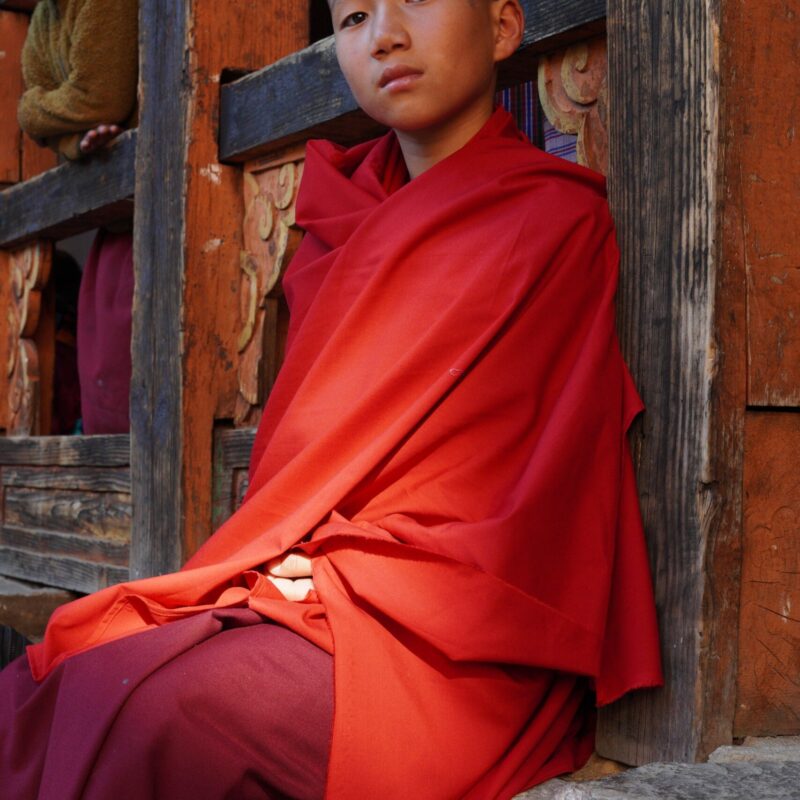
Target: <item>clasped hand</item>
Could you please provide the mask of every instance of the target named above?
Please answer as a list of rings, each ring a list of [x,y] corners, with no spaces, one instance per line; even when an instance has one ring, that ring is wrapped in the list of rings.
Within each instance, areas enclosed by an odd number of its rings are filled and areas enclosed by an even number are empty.
[[[87,131],[82,138],[79,145],[81,153],[87,155],[98,150],[107,144],[117,136],[122,133],[123,129],[121,126],[114,124],[100,124],[95,127]]]
[[[302,601],[315,589],[312,579],[311,559],[302,553],[290,552],[266,562],[266,576],[276,587],[287,600]]]

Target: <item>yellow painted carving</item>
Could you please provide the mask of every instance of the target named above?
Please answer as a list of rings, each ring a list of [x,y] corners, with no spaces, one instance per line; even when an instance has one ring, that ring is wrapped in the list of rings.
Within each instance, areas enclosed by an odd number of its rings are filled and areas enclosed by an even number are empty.
[[[251,256],[246,250],[240,252],[240,268],[242,272],[240,296],[242,316],[242,329],[237,344],[238,353],[246,348],[252,337],[255,328],[258,296],[258,281],[257,268]]]
[[[608,101],[607,76],[607,48],[605,37],[596,37],[540,57],[538,73],[538,87],[541,104],[550,123],[560,132],[578,135],[577,154],[579,163],[606,174],[608,165],[607,105]]]

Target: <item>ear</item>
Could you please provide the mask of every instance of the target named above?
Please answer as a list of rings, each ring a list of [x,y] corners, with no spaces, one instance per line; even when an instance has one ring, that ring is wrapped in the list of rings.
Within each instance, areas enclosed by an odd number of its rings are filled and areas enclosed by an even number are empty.
[[[495,31],[495,63],[499,62],[508,58],[516,51],[522,40],[525,26],[524,15],[519,0],[492,0],[492,14]]]

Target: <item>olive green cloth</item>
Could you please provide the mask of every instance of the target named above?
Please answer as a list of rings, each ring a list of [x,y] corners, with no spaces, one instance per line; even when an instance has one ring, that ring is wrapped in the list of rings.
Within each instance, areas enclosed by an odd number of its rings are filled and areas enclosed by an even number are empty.
[[[33,13],[22,55],[23,75],[26,89],[17,108],[20,127],[38,141],[73,159],[80,157],[79,143],[83,132],[101,123],[134,125],[138,74],[138,0],[40,0]]]

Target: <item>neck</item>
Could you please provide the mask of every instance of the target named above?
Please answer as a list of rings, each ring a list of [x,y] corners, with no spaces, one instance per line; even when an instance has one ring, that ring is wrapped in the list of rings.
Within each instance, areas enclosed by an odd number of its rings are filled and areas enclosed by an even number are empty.
[[[439,126],[418,131],[395,131],[410,177],[415,178],[461,148],[477,134],[492,115],[493,109],[493,99],[489,104],[476,110],[466,118],[461,121],[455,131],[451,124],[445,123]]]

